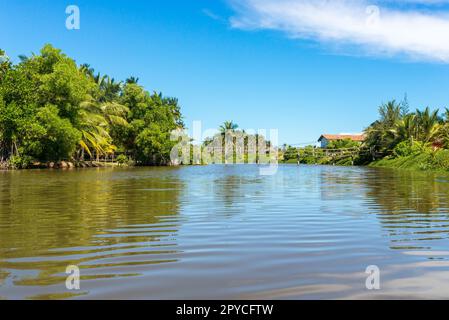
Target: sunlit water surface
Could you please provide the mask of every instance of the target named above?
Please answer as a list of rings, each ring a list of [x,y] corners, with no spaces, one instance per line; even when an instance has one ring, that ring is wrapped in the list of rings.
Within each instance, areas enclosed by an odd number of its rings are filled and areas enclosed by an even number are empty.
[[[449,298],[449,177],[444,175],[379,169],[317,166],[280,166],[277,175],[261,177],[257,166],[231,166],[216,166],[171,168],[91,169],[68,171],[28,171],[0,172],[0,299],[95,298],[118,299],[327,299],[352,298],[374,299],[401,298]],[[79,291],[66,290],[67,265],[78,265],[81,272],[81,287]],[[367,290],[365,283],[367,276],[365,269],[371,265],[379,266],[381,290]]]

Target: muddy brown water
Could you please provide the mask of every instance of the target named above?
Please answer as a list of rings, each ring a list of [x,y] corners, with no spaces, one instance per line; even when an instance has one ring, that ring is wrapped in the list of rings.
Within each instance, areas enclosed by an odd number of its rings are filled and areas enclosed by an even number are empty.
[[[0,171],[0,299],[98,299],[330,299],[449,298],[449,175],[368,168],[282,165],[274,176],[261,176],[256,166],[234,165],[218,166],[167,168],[105,168],[64,171],[53,170]],[[79,266],[81,275],[80,290],[66,290],[67,265]],[[365,283],[368,276],[365,271],[369,265],[379,266],[380,274],[380,290],[367,290]]]

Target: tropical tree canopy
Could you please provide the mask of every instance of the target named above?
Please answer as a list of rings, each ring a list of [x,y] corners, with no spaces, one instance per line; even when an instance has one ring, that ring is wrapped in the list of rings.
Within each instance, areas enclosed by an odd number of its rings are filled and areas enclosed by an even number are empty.
[[[407,142],[410,146],[416,141],[428,146],[436,145],[449,147],[449,111],[446,107],[444,116],[439,116],[439,110],[431,110],[428,106],[423,110],[417,110],[414,112],[403,112],[408,109],[408,101],[407,108],[403,108],[403,103],[400,104],[392,101],[382,105],[379,109],[379,119],[366,129],[367,138],[366,145],[376,150],[384,153],[388,155],[393,153],[394,148],[403,142]]]
[[[26,57],[21,57],[21,61],[15,65],[11,64],[4,51],[0,49],[0,161],[15,157],[25,157],[37,161],[54,161],[68,159],[80,160],[87,159],[97,159],[119,152],[128,154],[140,163],[151,164],[159,164],[169,161],[170,150],[174,143],[170,141],[170,134],[172,130],[183,128],[182,116],[177,99],[164,97],[160,92],[151,94],[138,84],[138,78],[130,76],[125,82],[117,81],[113,78],[98,73],[88,64],[77,65],[75,61],[51,45],[45,45],[39,53]]]

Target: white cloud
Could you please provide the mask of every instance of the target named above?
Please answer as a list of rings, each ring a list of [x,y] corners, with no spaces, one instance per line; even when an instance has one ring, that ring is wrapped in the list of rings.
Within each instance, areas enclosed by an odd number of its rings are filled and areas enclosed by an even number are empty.
[[[202,13],[205,15],[214,20],[222,20],[222,18],[218,15],[216,14],[212,11],[208,9],[204,9],[203,8]]]
[[[240,0],[231,3],[237,14],[230,19],[231,24],[234,28],[247,29],[266,29],[282,31],[292,38],[309,39],[325,44],[342,46],[348,49],[357,48],[370,55],[405,55],[412,59],[427,60],[449,63],[449,11],[446,6],[449,0],[406,0],[402,1],[382,0],[371,2],[362,0]]]

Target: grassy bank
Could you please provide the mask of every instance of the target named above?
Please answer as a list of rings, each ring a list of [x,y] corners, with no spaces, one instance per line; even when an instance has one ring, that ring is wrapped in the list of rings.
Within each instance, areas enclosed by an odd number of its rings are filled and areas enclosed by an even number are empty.
[[[389,157],[373,162],[368,166],[372,167],[378,167],[395,168],[411,170],[432,171],[449,172],[449,150],[439,150],[435,151],[428,151],[410,155],[407,156]]]
[[[401,169],[425,171],[436,171],[449,173],[449,149],[434,149],[422,143],[414,143],[411,145],[407,143],[401,143],[394,149],[392,154],[374,162],[369,154],[362,154],[352,157],[346,157],[342,159],[333,159],[329,157],[304,157],[300,159],[300,164],[323,165],[351,166],[354,165],[359,166],[380,167]],[[296,158],[282,161],[280,163],[291,164],[296,164],[298,160]]]

